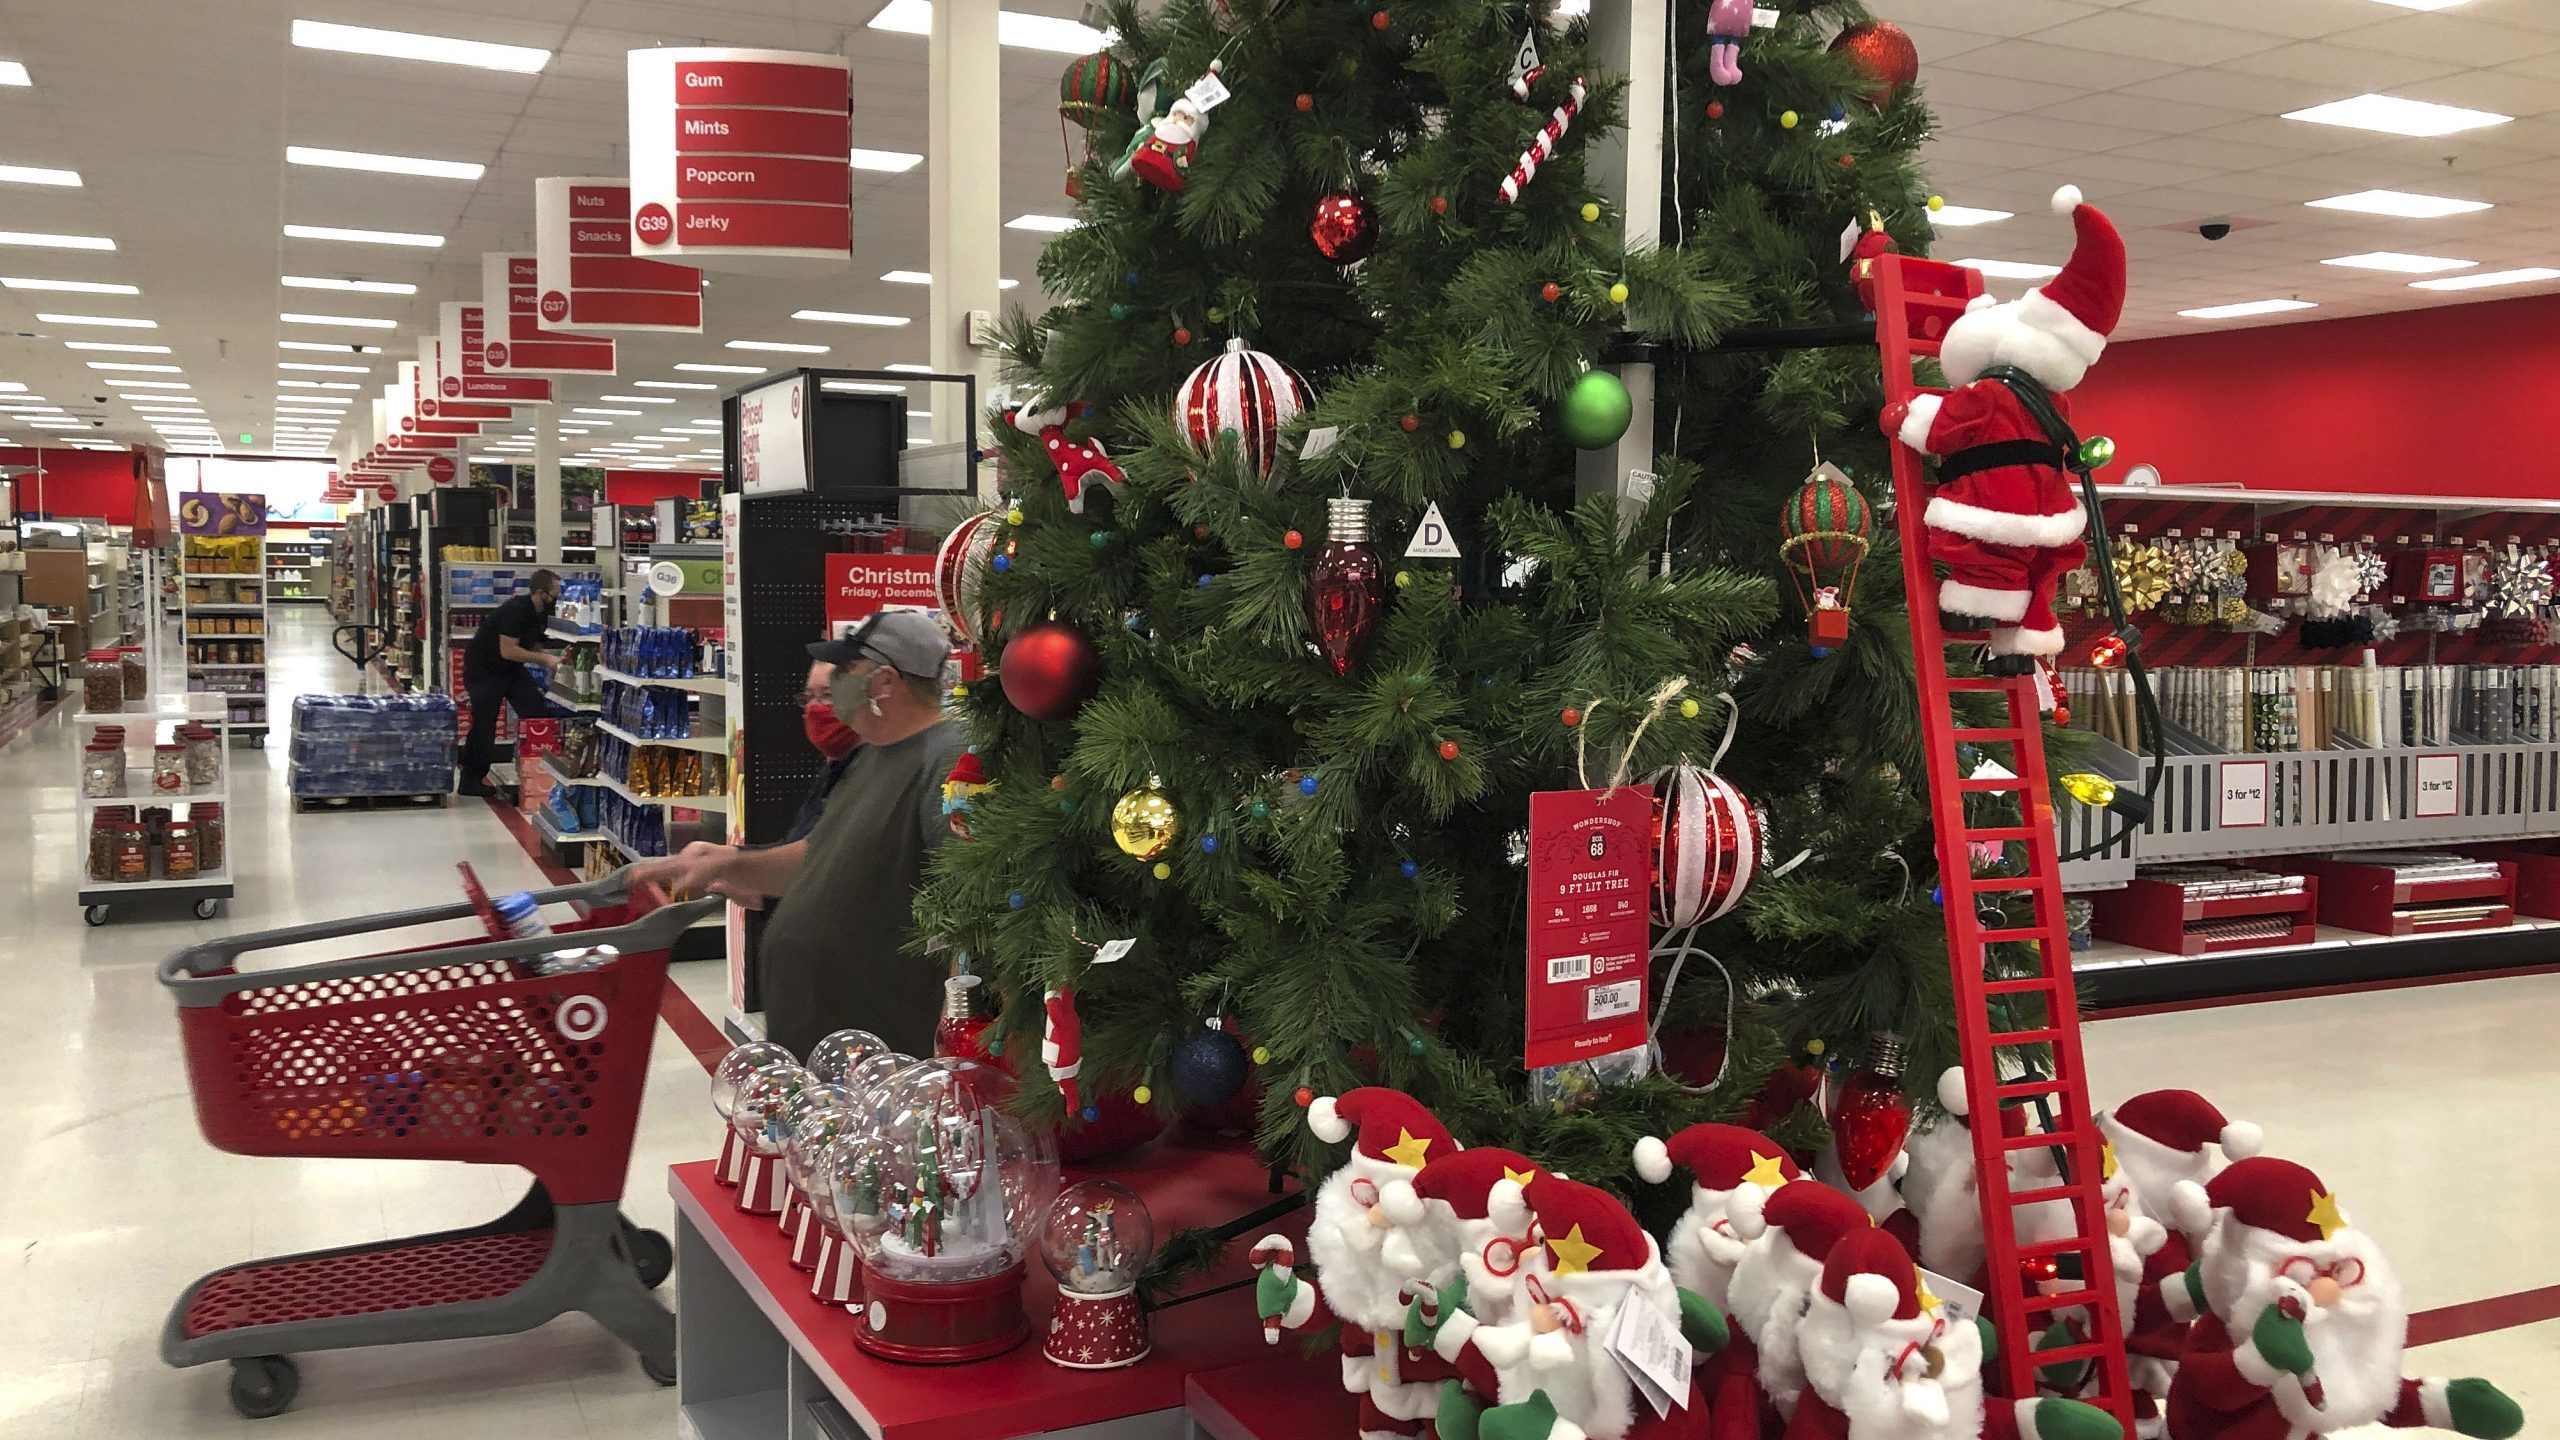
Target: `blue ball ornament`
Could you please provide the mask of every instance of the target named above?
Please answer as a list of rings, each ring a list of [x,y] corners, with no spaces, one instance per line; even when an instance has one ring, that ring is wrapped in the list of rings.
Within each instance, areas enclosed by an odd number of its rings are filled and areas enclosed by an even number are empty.
[[[1846,119],[1846,108],[1836,103],[1829,108],[1828,117],[1831,121],[1837,123]]]
[[[1301,777],[1297,785],[1302,795],[1311,796],[1317,794],[1318,784],[1317,779],[1314,775],[1310,774]]]
[[[1832,652],[1829,647],[1819,646],[1814,646],[1809,648],[1811,656],[1816,660],[1828,659]]]
[[[1012,567],[1011,557],[999,554],[991,558],[991,568],[998,572],[1008,572]]]
[[[1931,897],[1933,905],[1943,907],[1945,900],[1944,886],[1942,884],[1932,886]]]
[[[1249,1074],[1248,1060],[1242,1045],[1226,1030],[1202,1027],[1188,1032],[1167,1059],[1167,1074],[1178,1095],[1188,1104],[1205,1107],[1223,1104],[1241,1091]]]
[[[1202,589],[1208,588],[1213,584],[1214,576],[1208,573],[1203,573],[1197,577],[1196,587]]]
[[[1399,866],[1400,873],[1404,878],[1411,879],[1418,876],[1420,866],[1414,860],[1406,859],[1401,862]]]
[[[1213,834],[1202,836],[1199,842],[1199,847],[1204,854],[1214,854],[1218,852],[1220,845],[1218,837]]]
[[[1017,890],[1010,893],[1008,897],[1009,908],[1016,910],[1022,910],[1027,904],[1027,896],[1022,892]]]
[[[1134,268],[1125,272],[1123,278],[1125,284],[1131,287],[1135,287],[1141,283],[1141,272]]]
[[[1098,1120],[1099,1116],[1098,1107],[1087,1105],[1080,1111],[1082,1120],[1089,1124]]]

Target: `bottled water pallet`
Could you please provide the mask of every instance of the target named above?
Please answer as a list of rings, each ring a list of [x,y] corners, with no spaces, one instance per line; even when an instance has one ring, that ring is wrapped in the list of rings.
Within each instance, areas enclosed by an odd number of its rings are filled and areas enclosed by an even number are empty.
[[[295,814],[353,810],[394,810],[448,806],[453,798],[451,792],[416,792],[412,793],[343,796],[297,795],[292,797]]]

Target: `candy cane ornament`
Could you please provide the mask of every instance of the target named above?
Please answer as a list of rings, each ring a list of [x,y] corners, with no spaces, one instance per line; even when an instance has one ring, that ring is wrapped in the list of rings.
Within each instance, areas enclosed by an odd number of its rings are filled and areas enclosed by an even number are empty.
[[[1520,192],[1535,175],[1540,164],[1553,156],[1556,142],[1568,131],[1585,98],[1587,91],[1584,77],[1576,76],[1571,83],[1566,100],[1552,111],[1544,126],[1499,188],[1500,199],[1506,204],[1515,202]],[[1525,75],[1513,85],[1515,96],[1524,96],[1533,75]]]

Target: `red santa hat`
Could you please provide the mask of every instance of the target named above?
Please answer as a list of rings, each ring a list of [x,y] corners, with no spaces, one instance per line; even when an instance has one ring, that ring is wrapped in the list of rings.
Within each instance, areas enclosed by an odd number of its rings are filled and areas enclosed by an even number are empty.
[[[2189,1232],[2201,1232],[2211,1224],[2215,1211],[2228,1211],[2235,1225],[2261,1230],[2299,1244],[2321,1243],[2349,1225],[2334,1196],[2314,1172],[2295,1162],[2272,1157],[2254,1157],[2236,1162],[2207,1184],[2181,1182],[2173,1193],[2171,1203],[2176,1221]]]
[[[1523,1188],[1550,1260],[1547,1283],[1561,1294],[1595,1291],[1614,1295],[1647,1271],[1662,1268],[1657,1244],[1618,1200],[1596,1187],[1541,1172]]]
[[[2126,252],[2120,234],[2104,214],[2085,202],[2078,187],[2066,185],[2055,191],[2051,202],[2054,213],[2072,219],[2075,229],[2075,249],[2060,273],[2023,296],[2018,313],[2022,321],[2054,336],[2086,364],[2095,364],[2121,315],[2126,289]]]
[[[1429,1161],[1411,1180],[1397,1179],[1382,1187],[1380,1204],[1397,1224],[1411,1224],[1423,1218],[1426,1201],[1438,1200],[1448,1205],[1459,1220],[1475,1222],[1494,1220],[1505,1223],[1503,1228],[1516,1234],[1525,1229],[1526,1207],[1519,1203],[1519,1189],[1541,1172],[1537,1163],[1512,1151],[1490,1146],[1449,1152]],[[1495,1192],[1508,1186],[1510,1205],[1498,1203]]]
[[[1755,1130],[1727,1124],[1697,1124],[1685,1128],[1666,1141],[1648,1135],[1634,1146],[1634,1166],[1645,1181],[1656,1184],[1667,1182],[1675,1165],[1690,1170],[1696,1189],[1721,1192],[1736,1190],[1755,1173],[1780,1177],[1766,1189],[1801,1178],[1800,1170],[1782,1148]]]
[[[1436,1118],[1416,1100],[1401,1091],[1375,1086],[1355,1089],[1339,1097],[1319,1097],[1309,1105],[1309,1126],[1319,1139],[1335,1144],[1359,1132],[1354,1156],[1416,1172],[1439,1155],[1455,1153],[1460,1148]]]
[[[2231,1121],[2210,1101],[2190,1090],[2164,1089],[2136,1095],[2095,1117],[2102,1131],[2114,1146],[2118,1162],[2133,1170],[2138,1192],[2148,1177],[2158,1189],[2160,1181],[2203,1181],[2211,1162],[2203,1147],[2217,1143],[2234,1162],[2258,1155],[2263,1145],[2263,1131],[2252,1123]]]
[[[1730,1221],[1733,1233],[1748,1243],[1770,1230],[1779,1230],[1798,1253],[1821,1262],[1842,1237],[1875,1228],[1873,1218],[1854,1199],[1815,1180],[1798,1180],[1765,1195],[1754,1186],[1737,1191],[1731,1209]]]
[[[1818,1288],[1821,1295],[1845,1308],[1860,1327],[1869,1327],[1887,1320],[1912,1320],[1921,1314],[1916,1266],[1901,1245],[1883,1231],[1872,1229],[1846,1236],[1832,1248],[1822,1270]]]

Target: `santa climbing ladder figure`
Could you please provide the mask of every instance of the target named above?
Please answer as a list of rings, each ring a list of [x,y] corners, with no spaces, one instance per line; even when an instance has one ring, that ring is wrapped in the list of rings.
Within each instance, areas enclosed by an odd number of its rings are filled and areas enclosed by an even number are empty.
[[[2087,522],[2066,453],[2068,407],[2065,395],[2098,359],[2122,312],[2126,252],[2115,227],[2069,185],[2053,195],[2053,209],[2075,223],[2075,249],[2060,273],[2014,302],[1995,303],[1985,294],[1949,325],[1938,358],[1952,390],[1887,406],[1882,420],[1888,434],[1939,461],[1924,519],[1930,533],[1930,559],[1947,572],[1937,598],[1948,631],[1989,631],[1988,670],[2019,675],[2062,648],[2063,635],[2051,601],[2057,582],[2084,561]]]

